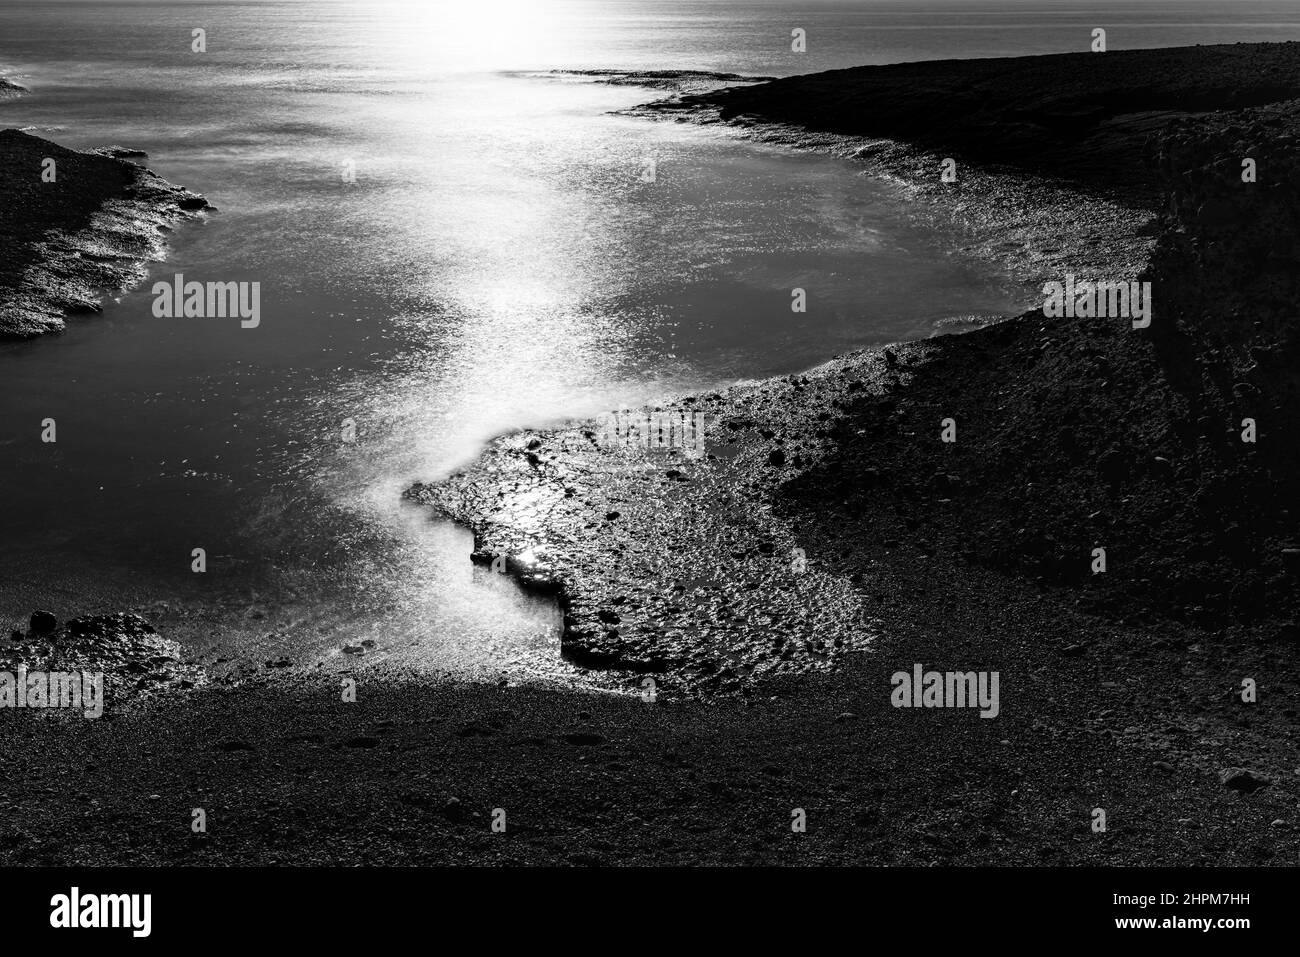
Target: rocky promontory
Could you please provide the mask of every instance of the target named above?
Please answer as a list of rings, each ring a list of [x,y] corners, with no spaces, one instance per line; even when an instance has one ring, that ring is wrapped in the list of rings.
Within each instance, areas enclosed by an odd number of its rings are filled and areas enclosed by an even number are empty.
[[[0,339],[25,339],[64,329],[67,314],[99,312],[102,292],[129,286],[143,277],[145,262],[161,257],[164,232],[171,224],[211,208],[203,197],[162,180],[158,175],[121,157],[141,155],[134,151],[76,151],[12,128],[0,132]]]

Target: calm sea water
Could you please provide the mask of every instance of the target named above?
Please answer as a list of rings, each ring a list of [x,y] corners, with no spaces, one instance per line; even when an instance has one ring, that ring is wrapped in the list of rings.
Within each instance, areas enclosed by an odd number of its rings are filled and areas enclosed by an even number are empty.
[[[1085,50],[1092,27],[1106,26],[1112,48],[1300,38],[1300,9],[1295,2],[1043,2],[775,3],[708,0],[483,0],[448,2],[59,3],[0,3],[0,72],[28,84],[33,95],[0,106],[0,120],[75,147],[118,144],[147,150],[158,173],[207,195],[223,212],[175,232],[167,262],[154,265],[149,281],[58,338],[2,349],[0,614],[25,615],[36,602],[65,613],[147,606],[197,654],[256,663],[285,653],[300,665],[339,663],[339,646],[373,639],[377,656],[461,671],[553,666],[556,612],[468,565],[469,535],[400,504],[400,489],[465,463],[492,434],[748,378],[798,370],[850,348],[926,335],[945,317],[1012,312],[1031,296],[993,266],[956,255],[957,239],[916,224],[899,194],[832,159],[784,153],[713,132],[608,115],[657,93],[528,74],[548,69],[673,68],[784,75],[867,63]],[[261,282],[262,326],[246,331],[236,321],[153,319],[148,284],[179,271],[189,279]],[[789,289],[810,290],[809,313],[790,314]],[[56,418],[59,443],[39,443],[39,422]],[[193,547],[211,556],[207,575],[190,573]],[[789,52],[792,28],[807,30],[808,53]],[[190,51],[192,29],[207,30],[207,53]],[[340,441],[344,419],[356,421],[357,443]],[[648,156],[656,161],[655,183],[637,179]]]

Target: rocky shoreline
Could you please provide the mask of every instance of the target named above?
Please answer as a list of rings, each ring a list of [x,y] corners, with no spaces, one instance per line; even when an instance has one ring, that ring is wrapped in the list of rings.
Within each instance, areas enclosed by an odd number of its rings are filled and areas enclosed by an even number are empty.
[[[125,288],[143,279],[147,262],[162,257],[164,234],[175,223],[213,209],[202,196],[168,183],[152,172],[128,160],[144,158],[141,152],[117,147],[87,151],[72,150],[24,132],[12,129],[0,131],[0,194],[5,197],[0,216],[0,339],[21,340],[64,330],[67,315],[99,312],[103,291]]]
[[[1142,188],[1125,196],[1082,167],[1063,190],[1082,201],[1141,210],[1149,245],[1133,273],[1156,291],[1152,326],[1027,314],[970,333],[845,355],[807,373],[664,403],[663,414],[704,419],[705,455],[611,443],[597,422],[501,437],[466,471],[407,493],[473,528],[476,561],[497,567],[565,605],[564,653],[616,677],[632,695],[469,683],[372,667],[334,676],[269,670],[259,681],[204,686],[49,730],[34,721],[0,721],[0,746],[20,787],[0,792],[0,857],[10,864],[374,864],[1293,865],[1300,860],[1297,627],[1296,285],[1300,280],[1299,94],[1290,85],[1300,47],[1248,46],[1123,54],[1081,156],[1140,156]],[[1001,707],[995,721],[966,710],[891,707],[891,675],[915,665],[1001,674]],[[802,84],[814,84],[827,104],[864,122],[876,115],[857,99],[876,74],[864,69],[747,87],[743,95],[751,134]],[[1006,61],[967,61],[967,69],[940,63],[907,101],[906,112],[942,118],[954,89],[977,88]],[[1085,101],[1097,82],[1075,58],[1043,57],[1032,65],[1034,95]],[[1050,274],[1073,262],[1127,277],[1130,230],[1111,259],[1096,242],[1034,267]],[[1161,91],[1198,111],[1136,121],[1113,104],[1137,104],[1157,73]],[[957,152],[962,126],[940,121],[925,149],[961,157],[964,176],[984,177],[980,162]],[[1064,147],[1049,167],[996,174],[1045,178],[1073,153]],[[494,835],[487,821],[495,807],[508,811],[508,833]],[[717,93],[688,107],[705,112],[741,94]],[[192,808],[207,808],[210,832],[190,832]],[[1258,442],[1241,443],[1241,418],[1257,420]],[[808,832],[791,833],[791,808],[807,810]],[[999,118],[986,111],[970,122],[998,134]],[[1258,182],[1241,181],[1242,158],[1256,160]],[[877,70],[924,78],[923,64]],[[1097,546],[1107,548],[1107,572],[1091,571]],[[954,420],[956,442],[942,441],[943,420]]]
[[[1045,319],[1040,311],[968,335],[846,356],[810,373],[665,405],[667,414],[704,413],[711,424],[707,460],[599,448],[590,426],[499,439],[471,469],[408,493],[473,528],[479,555],[504,556],[509,570],[546,581],[566,605],[565,651],[584,663],[670,675],[672,685],[742,687],[748,675],[809,669],[869,640],[873,630],[869,582],[898,549],[917,550],[935,565],[983,564],[1066,590],[1063,599],[1123,618],[1256,626],[1270,636],[1294,636],[1296,626],[1293,416],[1296,407],[1294,303],[1296,216],[1294,149],[1300,90],[1300,45],[1282,44],[1123,54],[1102,69],[1100,103],[1129,104],[1095,111],[1081,151],[1017,161],[1038,178],[1046,166],[1062,167],[1079,206],[1141,195],[1153,225],[1149,258],[1136,275],[1154,284],[1155,320],[1151,330],[1132,330],[1127,320]],[[901,117],[951,109],[950,98],[973,82],[959,62],[845,71],[669,100],[654,110],[758,124],[800,103],[837,103],[872,90],[877,79],[938,75],[892,110]],[[1019,90],[1032,73],[1035,93],[1073,116],[1080,106],[1042,90],[1093,90],[1076,73],[1094,61],[1071,56],[964,62],[970,73]],[[1241,110],[1167,116],[1157,129],[1145,117],[1166,98],[1209,107],[1217,90],[1228,104],[1260,98],[1269,89],[1284,102]],[[1140,190],[1112,177],[1093,184],[1095,157],[1141,158]],[[925,142],[989,155],[993,144],[959,125],[937,127]],[[1099,273],[1097,257],[1054,264],[1095,278],[1134,278],[1128,246]],[[907,534],[882,540],[870,526],[881,509],[900,512]],[[1166,79],[1151,103],[1116,96],[1123,83],[1145,84],[1154,73]],[[870,100],[848,114],[894,130],[889,106]],[[1268,424],[1268,438],[1248,445],[1240,436],[1245,418]],[[1239,174],[1247,157],[1269,172],[1259,183],[1243,183]],[[1105,576],[1091,573],[1093,548],[1106,547],[1111,565]],[[1267,82],[1233,73],[1262,63],[1274,69]],[[941,443],[940,422],[960,422],[960,441]],[[790,571],[795,548],[807,554],[807,575]],[[1208,63],[1206,71],[1179,70],[1196,57]],[[1128,107],[1144,115],[1139,140]],[[997,127],[984,115],[974,129]]]

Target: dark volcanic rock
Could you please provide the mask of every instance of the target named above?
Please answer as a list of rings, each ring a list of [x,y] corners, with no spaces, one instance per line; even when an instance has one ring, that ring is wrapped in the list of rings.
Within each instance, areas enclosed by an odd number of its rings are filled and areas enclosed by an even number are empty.
[[[0,132],[0,339],[22,339],[62,330],[66,313],[98,311],[102,291],[125,287],[143,278],[145,262],[160,255],[164,228],[209,206],[204,198],[165,182],[149,170],[102,152],[78,152],[14,129]],[[45,159],[54,160],[56,180],[47,183],[41,178]]]
[[[1107,189],[1119,188],[1135,196],[1151,196],[1163,189],[1158,176],[1141,162],[1145,138],[1170,116],[1212,110],[1234,110],[1300,97],[1300,57],[1295,43],[1241,44],[1000,58],[933,61],[861,67],[783,78],[764,83],[685,96],[660,108],[681,113],[715,109],[723,120],[790,124],[810,131],[865,137],[885,137],[944,152],[965,164],[1009,166],[1054,178],[1066,177]]]

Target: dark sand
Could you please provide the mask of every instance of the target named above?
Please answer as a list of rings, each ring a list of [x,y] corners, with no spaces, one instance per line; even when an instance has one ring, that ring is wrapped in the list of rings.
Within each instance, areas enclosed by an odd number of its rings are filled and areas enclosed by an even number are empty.
[[[633,692],[652,673],[659,700],[541,688],[483,686],[373,669],[359,670],[356,703],[340,701],[339,679],[270,671],[264,680],[183,690],[168,675],[146,684],[170,689],[110,708],[101,721],[0,713],[0,750],[8,763],[0,827],[5,863],[446,863],[1293,864],[1297,862],[1297,649],[1296,408],[1300,102],[1285,100],[1300,46],[1124,53],[1103,100],[1144,109],[1151,80],[1206,114],[1168,116],[1143,137],[1135,188],[1090,170],[1096,156],[1130,155],[1132,126],[1122,109],[1109,105],[1076,171],[1049,164],[1080,203],[1130,203],[1153,223],[1148,266],[1157,306],[1151,329],[1132,330],[1126,320],[1047,320],[1033,313],[973,333],[844,357],[809,373],[680,403],[710,415],[709,459],[673,461],[608,452],[574,429],[500,439],[468,473],[412,492],[473,526],[482,558],[508,552],[511,571],[566,603],[565,653],[607,668]],[[750,129],[781,110],[789,83],[818,83],[807,117],[853,112],[859,136],[903,134],[867,122],[896,108],[869,93],[884,67],[746,88]],[[1001,713],[890,708],[890,674],[919,662],[934,670],[998,670]],[[915,65],[910,110],[934,117],[954,92],[1027,61]],[[1044,57],[1032,63],[1035,96],[1087,103],[1079,57]],[[1023,104],[988,96],[979,125],[1018,122]],[[935,124],[925,147],[965,144],[959,124]],[[1260,442],[1246,446],[1237,437],[1243,415],[1259,420]],[[211,832],[191,835],[191,808],[206,808]],[[1090,550],[1107,547],[1109,572],[1090,574]],[[1259,183],[1240,182],[1241,157],[1257,158]],[[958,420],[957,444],[938,441],[944,417]],[[791,833],[791,809],[808,811],[808,833]],[[491,833],[492,808],[507,810],[507,833]],[[1240,701],[1242,679],[1258,683],[1258,702]],[[1096,807],[1107,811],[1106,833],[1088,827]],[[807,552],[806,572],[791,568],[792,547]],[[1273,61],[1271,95],[1256,78]],[[540,564],[520,558],[541,545]]]

